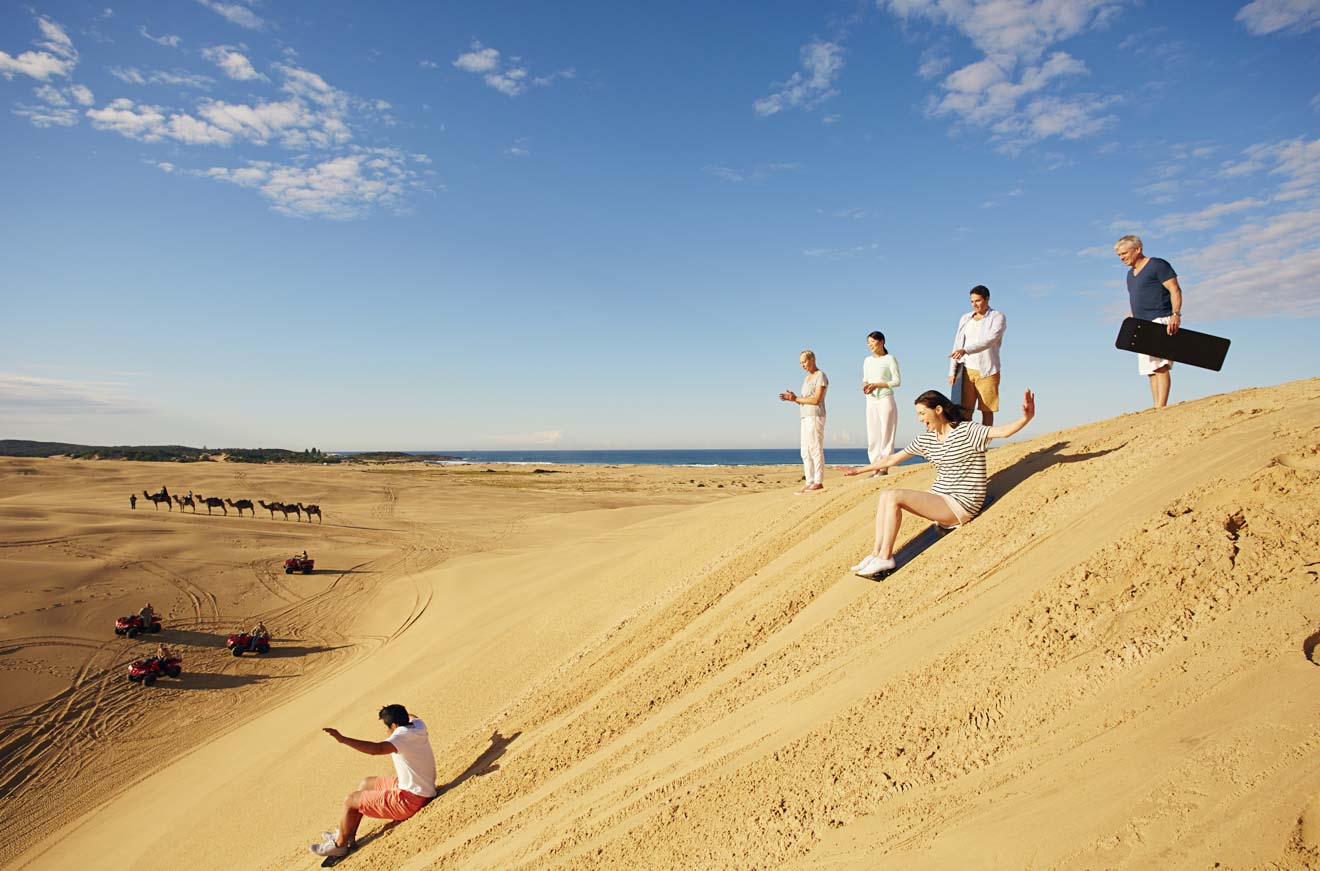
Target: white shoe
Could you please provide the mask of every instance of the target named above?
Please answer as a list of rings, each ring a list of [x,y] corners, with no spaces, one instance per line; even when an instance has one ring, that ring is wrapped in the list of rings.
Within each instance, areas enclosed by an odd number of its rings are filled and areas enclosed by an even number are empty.
[[[863,561],[852,569],[858,576],[867,577],[877,571],[872,566],[879,561],[879,557],[872,555],[868,555]]]
[[[874,555],[868,554],[858,563],[850,567],[850,571],[857,572],[870,560],[874,558]]]
[[[311,852],[319,856],[326,857],[342,857],[347,855],[350,849],[346,846],[342,847],[336,845],[332,839],[328,841],[310,846]]]
[[[893,570],[896,565],[895,559],[891,558],[886,559],[876,558],[872,564],[866,567],[869,571],[866,573],[872,576],[880,572]]]

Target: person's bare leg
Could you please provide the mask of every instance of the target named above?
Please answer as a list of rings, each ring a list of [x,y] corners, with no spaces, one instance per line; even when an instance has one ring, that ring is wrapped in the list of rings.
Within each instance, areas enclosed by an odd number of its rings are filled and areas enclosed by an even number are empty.
[[[336,841],[336,845],[340,847],[346,847],[354,845],[356,832],[363,818],[362,814],[358,808],[361,792],[352,792],[344,799],[343,813],[338,830]]]
[[[1171,386],[1171,370],[1166,366],[1149,376],[1153,403],[1155,408],[1166,408]]]
[[[988,426],[993,426],[994,412],[983,408],[981,417],[983,425]]]
[[[876,517],[876,533],[873,554],[882,559],[892,559],[897,534],[901,526],[903,510],[908,511],[926,519],[945,525],[957,525],[959,521],[950,509],[943,497],[929,492],[903,489],[886,490],[880,497]]]

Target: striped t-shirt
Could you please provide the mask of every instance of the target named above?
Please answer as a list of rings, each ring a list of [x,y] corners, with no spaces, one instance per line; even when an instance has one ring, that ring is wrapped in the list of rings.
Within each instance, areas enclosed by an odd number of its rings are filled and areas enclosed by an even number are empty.
[[[963,422],[950,431],[942,443],[933,432],[927,431],[916,438],[905,448],[906,452],[926,459],[935,465],[938,473],[932,492],[952,497],[973,516],[978,514],[986,498],[986,482],[987,478],[985,452],[991,428],[979,423]]]

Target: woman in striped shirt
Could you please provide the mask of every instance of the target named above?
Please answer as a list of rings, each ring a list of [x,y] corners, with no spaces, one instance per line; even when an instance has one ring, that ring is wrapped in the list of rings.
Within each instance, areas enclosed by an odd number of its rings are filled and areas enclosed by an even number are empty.
[[[1035,414],[1034,396],[1029,389],[1024,394],[1021,418],[1013,423],[994,427],[962,420],[961,409],[941,393],[932,390],[921,394],[915,401],[917,415],[927,431],[913,440],[904,450],[865,467],[847,470],[845,474],[850,476],[887,469],[915,456],[929,460],[937,468],[937,479],[930,492],[904,489],[891,489],[880,494],[873,551],[852,569],[860,576],[868,577],[894,568],[893,550],[904,510],[947,527],[956,527],[968,522],[980,512],[986,496],[986,470],[985,453],[989,439],[1010,437],[1026,426]]]

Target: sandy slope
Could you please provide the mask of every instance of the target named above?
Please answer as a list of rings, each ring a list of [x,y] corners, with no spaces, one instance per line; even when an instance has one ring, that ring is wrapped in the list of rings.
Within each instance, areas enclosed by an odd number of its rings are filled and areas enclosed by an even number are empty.
[[[27,837],[23,867],[315,867],[304,843],[334,821],[340,796],[359,776],[385,768],[320,736],[321,724],[370,738],[377,705],[400,700],[428,721],[447,789],[411,822],[383,831],[371,825],[353,868],[934,867],[1315,867],[1320,857],[1320,670],[1312,661],[1320,615],[1320,379],[1218,397],[1045,435],[991,452],[993,503],[975,523],[941,540],[909,523],[899,572],[878,585],[846,573],[867,546],[877,489],[930,484],[926,467],[871,482],[830,476],[824,493],[796,500],[780,489],[680,505],[695,491],[630,481],[589,498],[636,501],[589,508],[565,488],[538,490],[520,528],[500,539],[488,528],[508,499],[484,499],[497,487],[464,487],[447,503],[422,483],[395,488],[390,536],[323,533],[373,575],[343,575],[312,607],[292,692],[272,679],[200,692],[173,689],[168,716],[139,717],[134,728],[166,729],[182,718],[196,746],[52,838]],[[44,709],[62,729],[95,743],[117,686],[76,716]],[[442,511],[462,512],[450,542],[481,541],[472,551],[428,545]],[[5,798],[6,829],[13,832],[15,796],[38,817],[49,805],[21,790]],[[380,486],[341,482],[340,500],[367,507]],[[130,532],[116,528],[76,547],[125,548]],[[145,815],[160,824],[127,845],[121,835]],[[10,496],[0,511],[26,510],[26,497]],[[245,560],[231,557],[213,568],[238,573]],[[185,579],[204,588],[211,575],[200,569]]]

